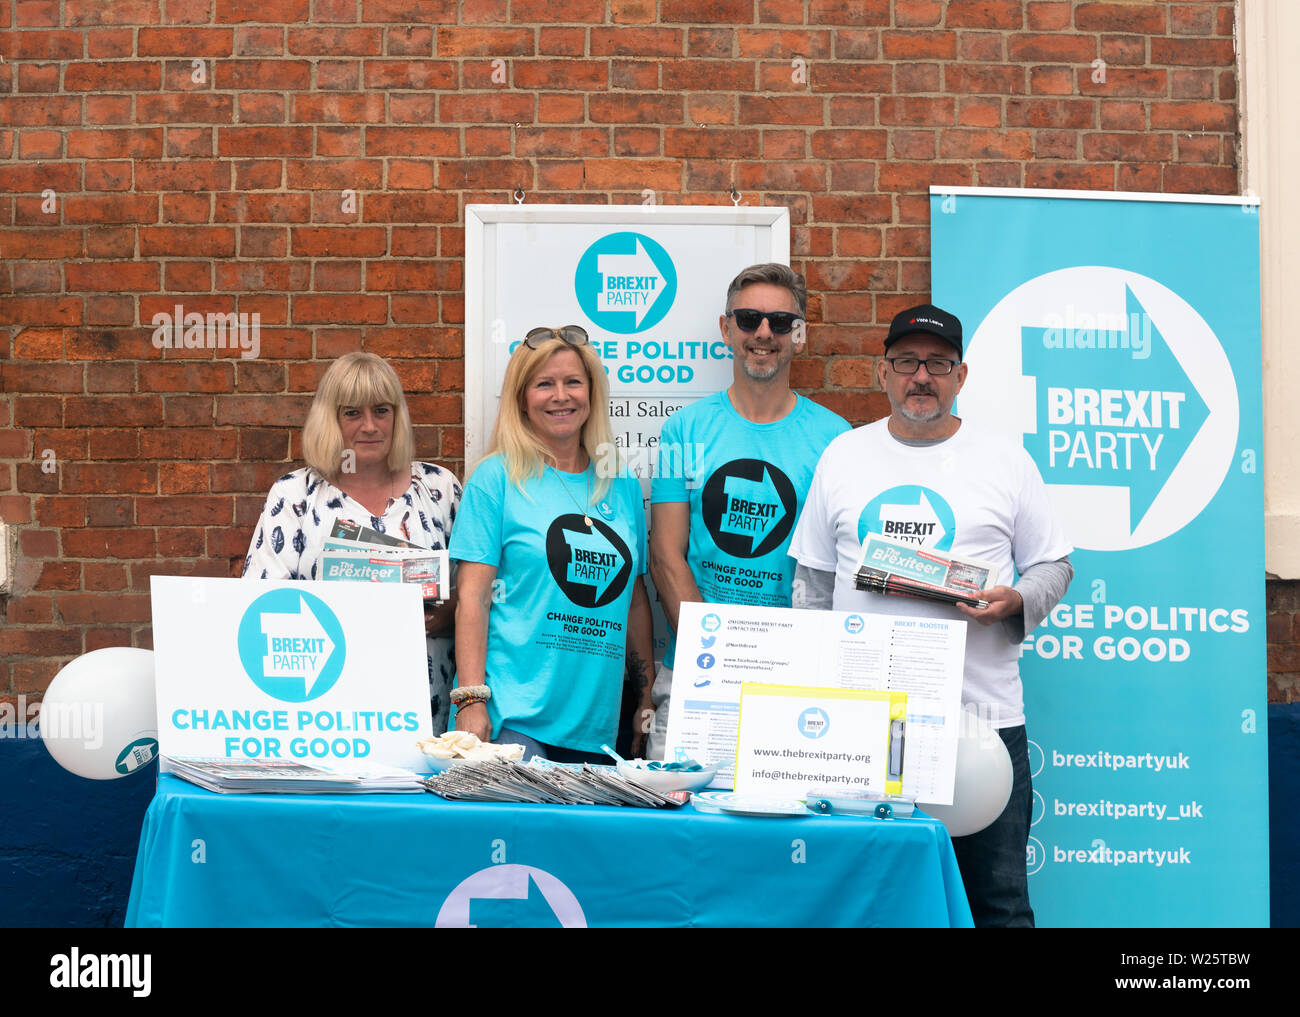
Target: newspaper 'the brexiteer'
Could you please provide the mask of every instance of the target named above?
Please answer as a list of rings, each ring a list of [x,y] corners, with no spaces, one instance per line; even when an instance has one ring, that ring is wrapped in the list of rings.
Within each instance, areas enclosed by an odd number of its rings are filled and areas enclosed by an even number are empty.
[[[858,589],[890,595],[919,597],[949,603],[962,603],[981,609],[989,604],[979,597],[979,592],[997,584],[998,571],[995,565],[944,553],[891,539],[877,534],[868,534],[862,544],[861,558],[855,574],[855,584]]]

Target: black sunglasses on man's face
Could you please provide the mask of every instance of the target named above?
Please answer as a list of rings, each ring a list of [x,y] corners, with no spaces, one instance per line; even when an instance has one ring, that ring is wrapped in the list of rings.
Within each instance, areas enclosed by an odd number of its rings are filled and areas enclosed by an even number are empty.
[[[765,312],[753,309],[737,308],[726,312],[726,316],[733,318],[740,329],[746,332],[755,332],[765,318],[768,322],[771,332],[776,335],[782,335],[790,333],[796,322],[803,320],[801,315],[791,312]]]

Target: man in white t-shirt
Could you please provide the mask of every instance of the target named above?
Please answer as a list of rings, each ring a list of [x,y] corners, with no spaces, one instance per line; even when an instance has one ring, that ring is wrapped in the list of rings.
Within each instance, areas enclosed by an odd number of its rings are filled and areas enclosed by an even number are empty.
[[[902,615],[968,619],[962,704],[988,718],[1008,747],[1014,772],[1012,796],[1002,815],[988,829],[953,841],[976,926],[1033,926],[1027,883],[1026,852],[1032,803],[1022,691],[1018,664],[1020,643],[1062,597],[1074,572],[1067,557],[1072,549],[1048,498],[1039,470],[1022,447],[962,422],[950,410],[967,377],[959,319],[929,303],[903,311],[892,321],[876,376],[891,403],[891,416],[835,438],[822,455],[790,546],[807,607]],[[1006,583],[983,591],[984,609],[892,597],[856,589],[854,581],[862,540],[871,532],[994,564]]]

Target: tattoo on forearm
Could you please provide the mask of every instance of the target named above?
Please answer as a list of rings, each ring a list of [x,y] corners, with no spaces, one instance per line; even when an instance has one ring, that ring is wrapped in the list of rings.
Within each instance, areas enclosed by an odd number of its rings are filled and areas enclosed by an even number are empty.
[[[648,683],[645,671],[646,663],[634,649],[628,649],[626,663],[626,671],[627,679],[634,684],[638,692],[643,691]]]

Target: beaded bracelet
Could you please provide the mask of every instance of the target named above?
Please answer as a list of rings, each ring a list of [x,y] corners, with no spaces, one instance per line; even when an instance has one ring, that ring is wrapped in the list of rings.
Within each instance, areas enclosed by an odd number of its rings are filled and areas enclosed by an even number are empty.
[[[449,698],[452,705],[459,706],[470,703],[479,702],[485,702],[491,698],[491,689],[485,685],[477,685],[475,686],[461,687],[451,690]]]

